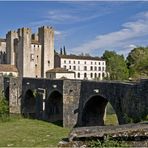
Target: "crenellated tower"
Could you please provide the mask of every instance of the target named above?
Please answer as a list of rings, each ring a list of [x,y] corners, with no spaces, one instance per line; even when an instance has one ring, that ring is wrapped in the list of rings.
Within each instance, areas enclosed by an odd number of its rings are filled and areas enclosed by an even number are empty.
[[[31,72],[30,58],[31,52],[30,54],[31,50],[31,37],[32,33],[31,29],[27,28],[20,28],[22,29],[18,29],[18,36],[19,38],[17,46],[17,59],[16,57],[17,61],[17,67],[19,71],[19,75],[25,77],[29,77],[33,76],[34,78],[32,71]]]
[[[18,38],[18,35],[16,31],[9,31],[6,35],[6,47],[7,59],[6,57],[7,61],[7,64],[15,65],[15,61],[16,63],[15,59],[16,60],[15,54],[15,50],[16,50],[14,46],[14,40]]]
[[[46,77],[46,71],[50,69],[53,69],[54,67],[54,31],[52,27],[44,26],[42,28],[41,26],[38,30],[39,43],[42,45],[42,49],[41,60],[42,58],[41,63],[42,61],[41,66],[41,77]]]

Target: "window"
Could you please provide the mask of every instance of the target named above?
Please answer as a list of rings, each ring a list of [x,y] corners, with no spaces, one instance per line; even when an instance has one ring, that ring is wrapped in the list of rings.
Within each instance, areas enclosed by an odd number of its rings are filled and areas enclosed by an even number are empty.
[[[101,76],[100,72],[98,75],[99,79]]]
[[[95,64],[96,66],[96,61]]]
[[[86,61],[83,63],[86,64]]]
[[[80,64],[80,61],[78,61],[78,64]]]
[[[48,59],[48,66],[50,66],[50,61]]]
[[[73,66],[73,70],[76,70],[76,66]]]
[[[30,61],[34,61],[34,54],[31,54],[30,57]]]
[[[71,65],[70,64],[69,69],[71,69]]]
[[[94,70],[97,71],[97,67],[95,65]]]
[[[100,61],[98,64],[100,65]]]
[[[105,77],[105,73],[102,73],[102,77],[104,78]]]
[[[80,66],[78,66],[78,70],[80,70]]]
[[[80,78],[80,73],[78,73],[78,78]]]
[[[66,63],[66,60],[64,60],[64,63]]]
[[[64,65],[65,70],[66,69],[66,65]]]
[[[75,61],[72,62],[75,64]]]
[[[71,64],[71,61],[69,61],[69,64]]]
[[[91,66],[93,63],[94,62],[91,62]]]
[[[92,74],[91,72],[90,77],[93,78],[93,73]]]
[[[99,71],[101,71],[101,67],[99,67]]]
[[[91,66],[90,68],[91,72],[93,70],[93,66]]]
[[[84,73],[84,78],[87,78],[87,73]]]
[[[87,70],[87,66],[84,66],[84,70],[86,71]]]
[[[104,71],[104,67],[102,67],[102,71]]]
[[[95,78],[97,78],[97,74],[95,72]]]

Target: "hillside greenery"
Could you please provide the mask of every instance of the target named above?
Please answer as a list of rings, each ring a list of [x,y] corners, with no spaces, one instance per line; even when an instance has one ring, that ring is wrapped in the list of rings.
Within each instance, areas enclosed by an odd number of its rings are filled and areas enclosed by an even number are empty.
[[[148,47],[137,47],[130,51],[126,59],[125,59],[123,55],[120,55],[118,54],[114,51],[105,51],[102,58],[106,60],[107,69],[106,69],[108,74],[106,78],[106,79],[113,80],[129,80],[127,79],[135,80],[143,78],[148,78]]]

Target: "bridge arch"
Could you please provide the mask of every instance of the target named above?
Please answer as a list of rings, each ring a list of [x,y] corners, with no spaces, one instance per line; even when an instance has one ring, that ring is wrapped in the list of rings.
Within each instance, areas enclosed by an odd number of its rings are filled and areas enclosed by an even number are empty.
[[[29,89],[25,92],[25,94],[23,99],[22,108],[22,113],[25,117],[34,118],[35,118],[36,114],[36,108],[35,110],[36,104],[36,100],[35,95],[33,90]]]
[[[54,122],[59,121],[63,123],[63,96],[61,92],[57,90],[53,90],[48,96],[46,100],[45,109],[46,114],[47,116],[47,120],[51,122]]]
[[[109,101],[111,105],[112,103],[110,101],[103,96],[99,95],[94,95],[92,96],[91,96],[85,101],[84,106],[82,112],[82,116],[81,120],[82,122],[82,126],[103,126],[104,124],[104,116],[106,112],[106,108]]]

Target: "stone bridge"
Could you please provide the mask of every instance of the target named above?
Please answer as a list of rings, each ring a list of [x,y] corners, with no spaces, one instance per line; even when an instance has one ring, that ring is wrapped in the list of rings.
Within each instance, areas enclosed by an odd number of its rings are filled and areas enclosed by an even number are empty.
[[[52,80],[48,79],[26,78],[21,79],[17,78],[12,78],[9,80],[5,80],[2,78],[0,78],[1,83],[0,88],[5,91],[5,95],[9,100],[9,107],[10,113],[20,113],[27,117],[30,117],[48,121],[53,122],[61,120],[64,127],[85,126],[89,126],[104,125],[104,120],[103,120],[107,103],[110,102],[116,113],[118,120],[119,124],[124,124],[130,122],[128,121],[138,122],[143,119],[148,115],[148,79],[144,79],[137,82],[129,83],[113,81],[93,81],[81,80],[83,81],[75,80]]]

